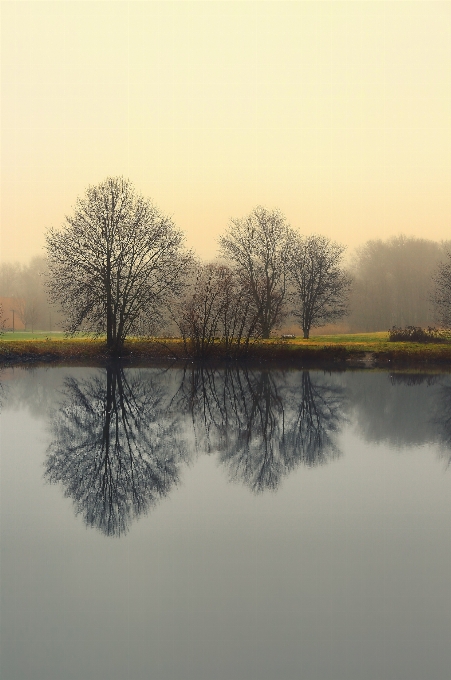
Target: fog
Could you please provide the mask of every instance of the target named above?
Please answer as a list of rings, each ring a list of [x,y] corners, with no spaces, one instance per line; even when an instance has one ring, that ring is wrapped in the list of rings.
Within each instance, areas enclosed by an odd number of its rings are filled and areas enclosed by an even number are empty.
[[[61,329],[61,316],[57,308],[49,303],[47,296],[46,287],[47,262],[45,256],[38,256],[31,259],[26,265],[15,262],[0,264],[0,301],[3,307],[3,322],[6,330],[12,330],[14,325],[16,330],[37,331],[35,330],[49,331]],[[14,309],[14,318],[11,310]]]
[[[350,314],[348,318],[349,330],[356,332],[364,332],[388,330],[394,325],[401,327],[409,325],[426,327],[436,322],[433,306],[430,300],[433,284],[432,278],[439,262],[445,259],[447,250],[451,248],[451,241],[440,243],[430,240],[401,236],[385,240],[372,240],[356,250],[352,258],[351,271],[354,280],[350,304]]]
[[[349,254],[348,269],[353,281],[349,307],[349,315],[336,325],[313,329],[315,333],[386,331],[394,325],[401,327],[409,325],[428,327],[437,323],[431,298],[433,287],[433,277],[439,263],[445,260],[447,252],[451,250],[451,241],[440,242],[400,235],[386,240],[370,240],[364,245]],[[48,302],[46,290],[46,274],[47,266],[45,257],[34,257],[27,266],[16,263],[4,263],[0,265],[0,300],[3,304],[3,316],[7,330],[12,328],[11,307],[13,303],[16,313],[16,329],[52,331],[62,329],[62,316],[57,307]],[[280,330],[301,333],[288,307],[285,323]],[[161,335],[167,333],[169,328],[168,324],[158,330]],[[170,326],[170,335],[177,331],[174,326]]]

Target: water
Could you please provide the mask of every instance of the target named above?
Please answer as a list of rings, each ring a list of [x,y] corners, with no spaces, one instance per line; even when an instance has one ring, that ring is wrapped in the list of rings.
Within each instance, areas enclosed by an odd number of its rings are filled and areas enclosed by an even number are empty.
[[[191,365],[184,369],[8,369],[1,372],[1,680],[204,680],[445,680],[451,664],[451,376],[376,372],[352,372],[200,370]]]

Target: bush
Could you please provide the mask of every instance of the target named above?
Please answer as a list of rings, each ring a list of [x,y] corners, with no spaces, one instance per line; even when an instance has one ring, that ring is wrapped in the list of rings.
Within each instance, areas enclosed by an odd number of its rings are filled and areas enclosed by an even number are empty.
[[[438,329],[434,327],[429,327],[425,329],[415,326],[407,326],[404,328],[393,326],[391,330],[388,331],[389,337],[389,341],[394,342],[406,342],[429,343],[449,342],[451,339],[451,332],[446,330]]]

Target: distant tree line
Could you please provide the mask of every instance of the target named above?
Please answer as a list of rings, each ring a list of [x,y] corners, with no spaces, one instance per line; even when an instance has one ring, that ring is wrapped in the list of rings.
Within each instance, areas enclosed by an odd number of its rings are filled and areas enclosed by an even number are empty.
[[[348,329],[352,332],[366,332],[387,330],[394,326],[403,327],[407,326],[428,327],[437,323],[448,326],[451,318],[447,321],[438,308],[436,297],[439,288],[436,278],[440,269],[449,258],[448,252],[451,251],[451,241],[439,243],[430,240],[401,236],[384,240],[371,240],[356,250],[349,269],[353,282],[350,301],[350,314],[348,318]],[[444,297],[444,308],[451,309],[451,296]]]
[[[302,235],[290,226],[280,211],[257,206],[246,217],[232,219],[220,239],[217,261],[203,263],[184,247],[184,236],[169,217],[162,214],[150,200],[138,194],[128,179],[109,178],[99,185],[88,188],[60,229],[50,229],[47,235],[47,258],[33,258],[28,266],[6,264],[0,265],[0,297],[17,299],[17,313],[27,329],[51,330],[59,325],[69,334],[85,331],[106,335],[108,347],[113,353],[120,352],[127,335],[166,334],[171,326],[197,356],[206,356],[218,338],[229,352],[244,350],[254,338],[268,338],[276,331],[288,327],[308,338],[312,329],[342,323],[337,329],[350,332],[387,330],[393,326],[427,326],[437,322],[446,327],[451,326],[451,243],[404,237],[369,241],[357,250],[349,263],[344,263],[345,247],[321,235]]]
[[[62,330],[63,318],[60,311],[50,302],[46,288],[48,269],[47,257],[38,256],[31,259],[28,264],[10,263],[6,262],[0,264],[0,300],[2,304],[2,320],[8,320],[5,324],[5,330],[12,330],[12,308],[15,316],[16,328],[22,328],[28,331],[43,330],[43,331]]]

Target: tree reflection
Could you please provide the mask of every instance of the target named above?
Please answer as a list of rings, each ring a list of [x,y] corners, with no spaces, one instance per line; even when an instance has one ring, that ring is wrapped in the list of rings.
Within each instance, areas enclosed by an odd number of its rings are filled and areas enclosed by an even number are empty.
[[[396,372],[390,374],[385,372],[355,372],[349,382],[349,394],[358,431],[365,441],[379,444],[383,443],[398,449],[437,443],[437,410],[439,405],[436,401],[436,396],[440,390],[440,376],[436,374]]]
[[[284,408],[277,372],[265,371],[256,372],[246,371],[238,371],[231,376],[230,402],[230,412],[235,426],[232,429],[233,437],[225,441],[226,445],[220,451],[220,460],[227,468],[232,479],[241,480],[255,492],[260,492],[266,489],[277,489],[282,478],[293,466],[293,459],[288,448],[284,425]]]
[[[0,366],[0,413],[1,413],[3,406],[5,398],[6,391],[3,379],[2,380],[3,376],[4,368]]]
[[[344,390],[318,374],[314,379],[309,371],[291,373],[291,382],[282,371],[256,370],[234,367],[220,371],[204,366],[194,367],[185,376],[177,396],[179,408],[187,408],[191,414],[197,447],[209,451],[219,451],[221,463],[226,466],[232,479],[242,481],[255,492],[278,488],[282,478],[301,463],[311,466],[324,463],[340,454],[334,440],[344,418],[345,404]]]
[[[392,385],[405,385],[410,387],[414,386],[423,385],[431,386],[437,384],[440,380],[441,376],[437,374],[415,373],[398,373],[390,373],[390,381]]]
[[[346,419],[347,401],[344,388],[330,381],[325,376],[317,375],[313,381],[311,372],[302,370],[300,384],[291,389],[287,400],[290,414],[288,429],[288,437],[291,449],[296,452],[304,464],[311,466],[323,464],[336,457],[341,453],[336,444],[335,439]]]
[[[184,455],[176,421],[168,415],[165,409],[167,402],[162,386],[142,371],[125,371],[120,365],[112,364],[89,379],[80,380],[70,377],[65,381],[63,406],[53,415],[51,426],[54,438],[49,448],[45,475],[50,482],[64,484],[65,494],[74,500],[77,514],[82,514],[87,525],[98,528],[107,535],[120,535],[127,531],[131,520],[146,512],[161,497],[166,495],[179,478],[179,464]]]
[[[451,385],[448,378],[440,386],[437,392],[436,401],[436,415],[433,423],[437,430],[439,441],[444,455],[447,459],[447,465],[451,467]]]

